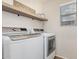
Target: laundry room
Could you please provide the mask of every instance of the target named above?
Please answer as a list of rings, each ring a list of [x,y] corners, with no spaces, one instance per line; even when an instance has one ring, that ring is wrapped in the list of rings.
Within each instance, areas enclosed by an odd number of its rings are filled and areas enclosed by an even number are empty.
[[[77,4],[76,0],[2,0],[2,59],[77,59],[77,17]]]

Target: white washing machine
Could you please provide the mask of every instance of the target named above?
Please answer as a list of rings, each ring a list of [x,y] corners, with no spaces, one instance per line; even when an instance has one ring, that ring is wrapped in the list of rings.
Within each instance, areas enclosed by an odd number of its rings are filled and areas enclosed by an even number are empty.
[[[42,38],[41,34],[35,33],[37,34],[31,34],[27,33],[26,29],[22,28],[3,28],[2,44],[2,52],[3,56],[2,54],[3,59],[43,59],[43,36]]]
[[[44,55],[44,59],[54,59],[55,55],[56,43],[56,41],[55,34],[49,33],[42,33],[43,39],[43,49]]]

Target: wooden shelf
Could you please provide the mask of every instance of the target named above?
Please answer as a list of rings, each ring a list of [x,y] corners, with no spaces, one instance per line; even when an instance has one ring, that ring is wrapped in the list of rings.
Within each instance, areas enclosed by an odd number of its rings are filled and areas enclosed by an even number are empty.
[[[3,3],[2,8],[2,10],[5,11],[16,14],[22,16],[31,18],[35,20],[43,21],[47,21],[47,19],[38,17],[36,15],[32,15],[27,13],[25,13],[14,8],[5,4],[5,6]]]

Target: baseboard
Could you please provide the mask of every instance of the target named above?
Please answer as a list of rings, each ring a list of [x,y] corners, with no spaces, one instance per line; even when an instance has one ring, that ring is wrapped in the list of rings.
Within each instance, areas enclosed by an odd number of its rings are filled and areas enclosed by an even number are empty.
[[[68,58],[61,56],[57,55],[54,57],[61,59],[68,59]]]

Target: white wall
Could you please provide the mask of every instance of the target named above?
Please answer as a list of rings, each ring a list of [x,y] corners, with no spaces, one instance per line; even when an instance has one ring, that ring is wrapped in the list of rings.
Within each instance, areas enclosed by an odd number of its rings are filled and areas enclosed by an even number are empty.
[[[63,3],[71,1],[72,0],[46,0],[46,2],[44,2],[43,9],[44,14],[45,12],[47,19],[48,17],[48,21],[44,23],[46,24],[45,25],[44,28],[46,32],[51,32],[56,34],[56,55],[60,56],[61,58],[61,56],[66,58],[69,59],[77,59],[76,56],[77,52],[76,54],[77,46],[76,48],[77,44],[76,46],[77,42],[77,40],[76,35],[77,37],[76,32],[76,26],[61,26],[60,23],[60,12],[59,5]]]
[[[2,13],[2,26],[5,27],[25,27],[38,28],[43,28],[43,22],[41,21],[35,20],[31,20],[33,19],[21,16],[17,16],[16,14],[9,13],[4,11]]]
[[[8,4],[13,5],[13,0],[1,0],[7,3]]]

